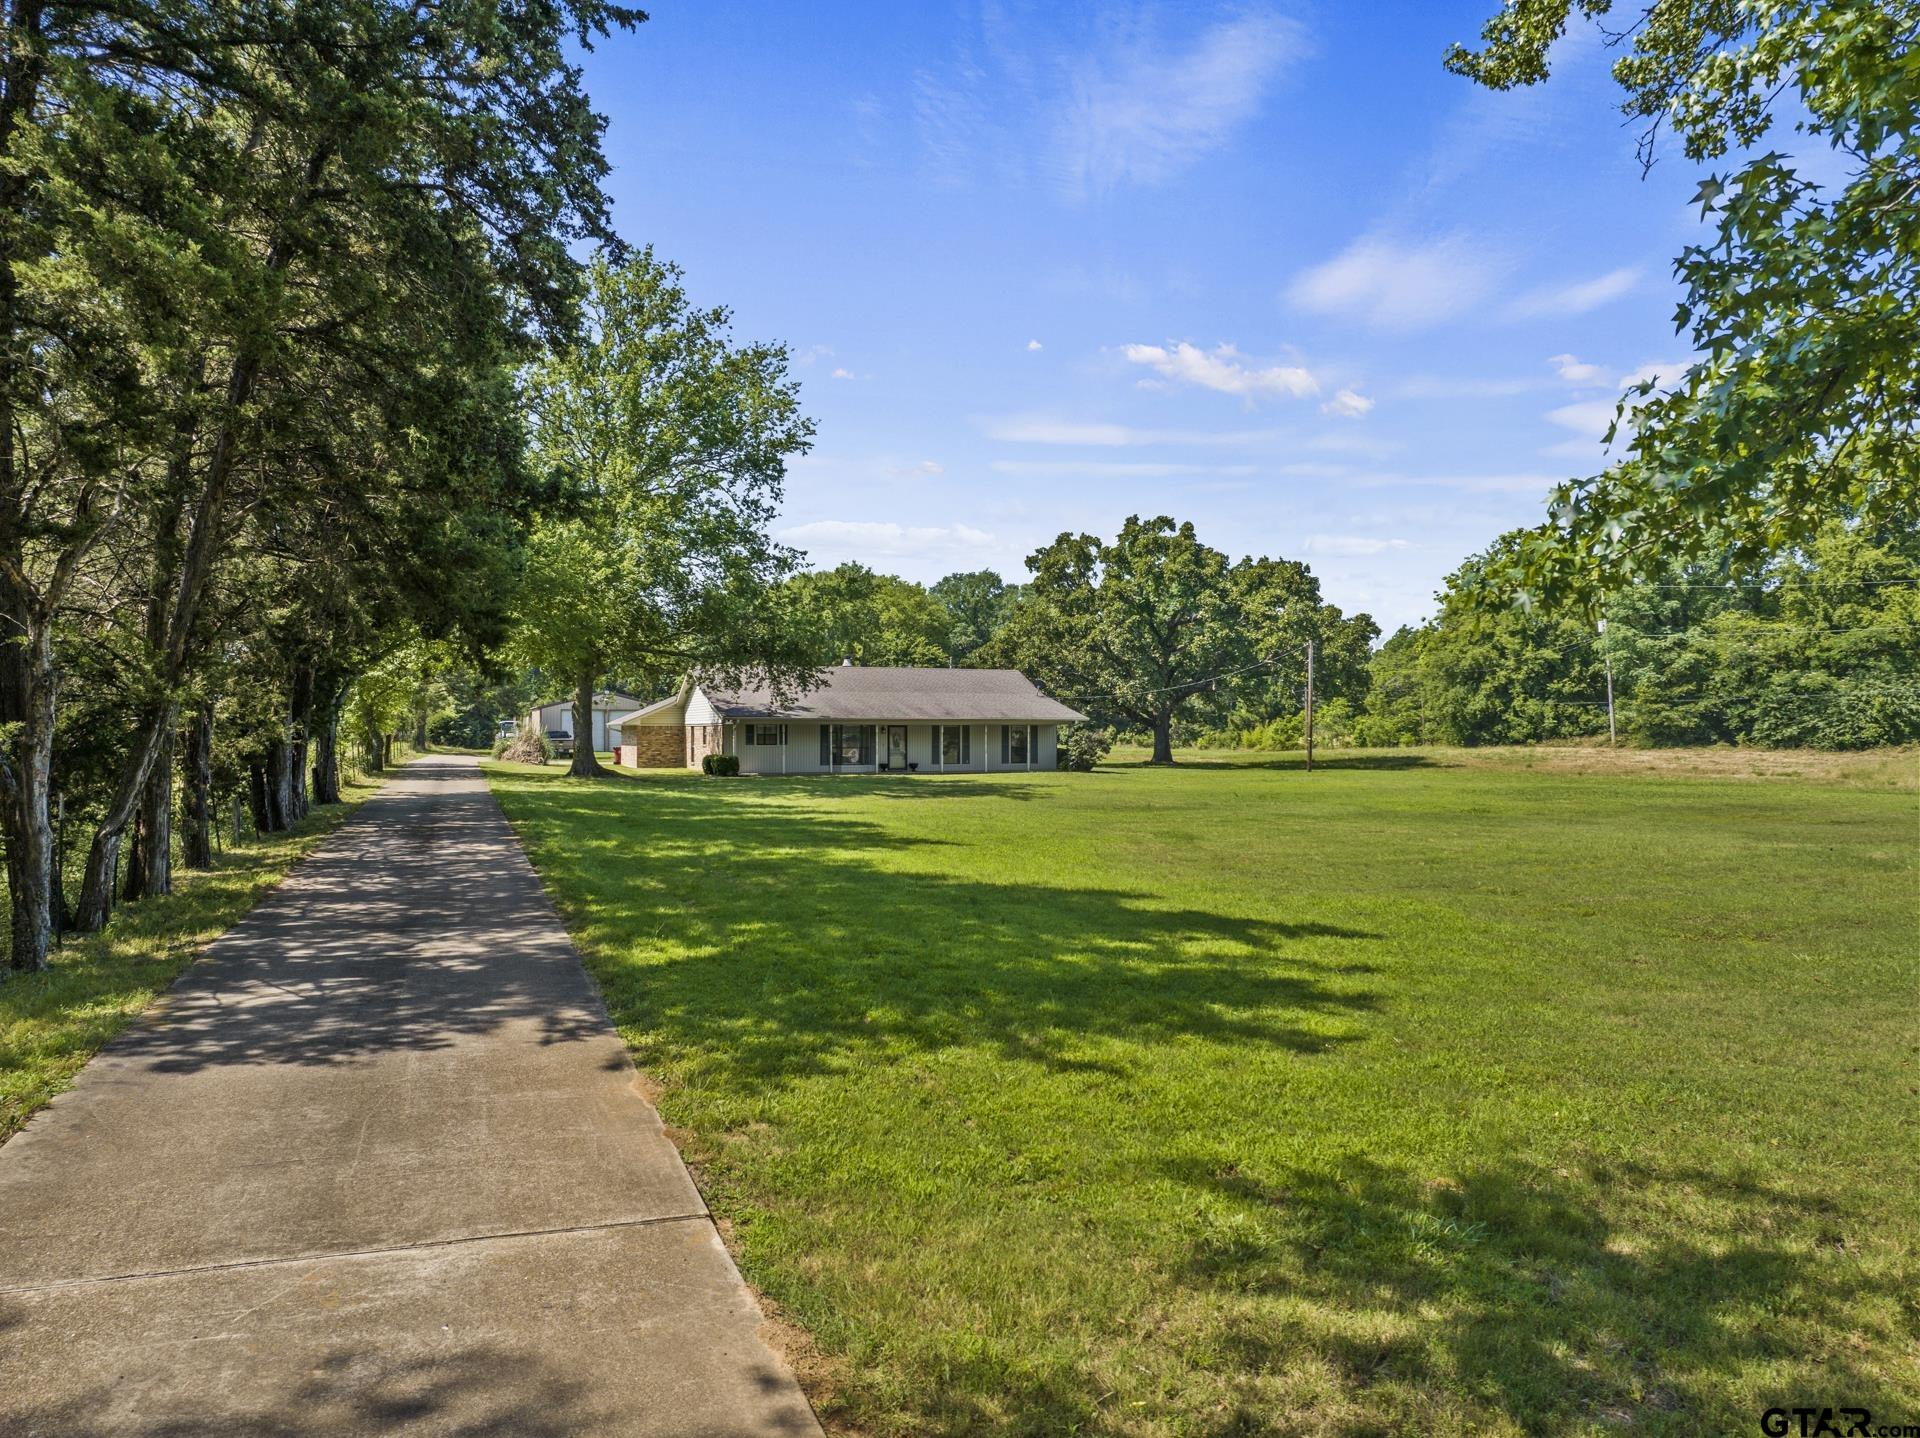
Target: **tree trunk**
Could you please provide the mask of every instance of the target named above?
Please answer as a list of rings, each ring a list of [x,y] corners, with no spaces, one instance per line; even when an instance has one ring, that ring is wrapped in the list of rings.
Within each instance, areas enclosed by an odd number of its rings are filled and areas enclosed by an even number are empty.
[[[382,767],[390,766],[392,762],[392,753],[393,735],[381,735]]]
[[[54,929],[59,882],[54,831],[50,815],[51,776],[57,682],[48,625],[35,616],[21,624],[20,616],[32,613],[23,596],[9,592],[6,612],[16,641],[0,646],[0,721],[12,729],[0,750],[0,824],[4,831],[11,914],[10,969],[36,972],[46,968]]]
[[[337,696],[328,700],[320,709],[318,729],[315,736],[315,751],[312,772],[312,801],[317,804],[336,804],[340,802],[338,747],[339,701]]]
[[[123,901],[130,902],[171,893],[171,831],[173,772],[172,744],[163,746],[150,771],[135,820],[122,891]]]
[[[267,832],[270,821],[268,780],[263,766],[258,762],[249,764],[248,771],[249,785],[248,796],[254,832],[257,837]]]
[[[265,824],[266,832],[284,832],[291,824],[291,768],[294,747],[284,737],[267,747],[263,775]]]
[[[49,809],[56,688],[51,639],[51,607],[21,578],[3,583],[4,643],[0,645],[0,826],[4,833],[11,914],[10,969],[44,970],[52,938],[58,875]],[[1,536],[12,570],[25,546],[26,477],[17,471],[15,440],[22,419],[13,410],[23,368],[38,361],[20,335],[19,271],[27,260],[43,254],[45,242],[30,225],[5,225],[6,249],[0,253],[0,496],[6,501]],[[0,154],[12,155],[19,128],[36,123],[47,47],[39,43],[40,7],[15,6],[8,17],[5,73],[0,82]],[[0,215],[18,215],[35,174],[30,164],[0,164]]]
[[[598,762],[593,743],[593,702],[596,676],[588,672],[579,679],[573,706],[574,745],[569,774],[578,777],[599,777],[608,773]]]
[[[297,664],[294,670],[291,689],[290,726],[287,781],[288,799],[286,818],[289,825],[305,818],[309,808],[307,782],[309,739],[314,703],[314,672],[309,664]]]
[[[110,802],[97,827],[90,846],[79,899],[71,917],[74,930],[85,934],[104,929],[110,917],[121,850],[128,826],[140,810],[147,791],[147,780],[172,731],[174,706],[169,702],[161,704],[135,733],[131,747],[124,758]]]
[[[1152,726],[1153,736],[1153,752],[1151,762],[1155,764],[1173,764],[1171,742],[1171,709],[1161,709],[1155,713]]]
[[[213,713],[211,704],[203,702],[196,710],[186,736],[184,761],[185,775],[185,805],[182,860],[185,867],[191,870],[209,870],[212,866],[213,820],[210,795],[212,750]]]
[[[413,746],[416,752],[424,752],[428,746],[427,717],[426,710],[416,711],[414,718],[414,731]]]

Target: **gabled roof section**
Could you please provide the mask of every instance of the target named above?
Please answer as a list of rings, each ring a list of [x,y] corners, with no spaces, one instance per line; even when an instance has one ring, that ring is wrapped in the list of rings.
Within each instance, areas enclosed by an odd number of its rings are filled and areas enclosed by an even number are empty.
[[[1086,716],[1043,694],[1022,672],[1010,669],[984,669],[841,666],[816,671],[813,687],[790,704],[778,707],[766,685],[729,690],[700,686],[718,711],[726,718],[905,721],[1008,721],[1054,723],[1082,721]]]
[[[619,704],[637,705],[641,702],[636,696],[617,691],[596,691],[593,696],[594,707],[612,707]],[[574,696],[570,693],[533,706],[536,710],[562,704],[571,705]]]
[[[684,681],[678,691],[663,698],[642,706],[634,711],[615,716],[607,722],[616,727],[633,720],[637,720],[676,706],[683,706],[691,695],[693,684]]]

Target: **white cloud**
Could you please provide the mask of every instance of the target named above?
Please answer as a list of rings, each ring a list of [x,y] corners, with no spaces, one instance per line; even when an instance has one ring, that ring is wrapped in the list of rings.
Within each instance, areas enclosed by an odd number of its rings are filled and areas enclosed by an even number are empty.
[[[823,358],[832,356],[835,352],[831,345],[816,344],[807,347],[796,354],[795,363],[802,366],[811,366]]]
[[[1141,443],[1135,436],[1140,433],[1122,425],[1055,420],[1034,417],[993,420],[986,423],[986,432],[990,438],[1004,441],[1056,445],[1082,445],[1112,447]]]
[[[1128,185],[1152,185],[1171,179],[1229,142],[1254,117],[1287,63],[1307,50],[1302,29],[1263,7],[1245,6],[1238,17],[1180,35],[1167,34],[1148,10],[1131,17],[1097,14],[1090,37],[1071,48],[1037,49],[1032,38],[1039,27],[1011,23],[995,4],[982,7],[978,33],[962,39],[952,64],[914,76],[913,113],[926,170],[938,182],[956,186],[982,182],[1003,189],[1042,182],[1070,201],[1097,197]]]
[[[1507,307],[1508,317],[1516,319],[1575,316],[1587,313],[1629,293],[1639,282],[1641,271],[1634,267],[1622,267],[1583,281],[1539,287],[1520,296]]]
[[[1574,432],[1580,439],[1561,442],[1544,452],[1555,455],[1585,458],[1594,455],[1594,445],[1603,441],[1607,429],[1619,421],[1614,445],[1621,448],[1634,431],[1637,410],[1648,401],[1640,396],[1629,393],[1624,396],[1625,412],[1620,411],[1621,399],[1594,399],[1561,406],[1548,412],[1544,417],[1551,423]],[[1677,383],[1694,361],[1687,359],[1648,362],[1619,378],[1620,390],[1631,391],[1640,384],[1650,382],[1658,389]]]
[[[1565,405],[1548,412],[1545,417],[1549,422],[1595,440],[1600,439],[1614,422],[1618,403],[1613,400],[1588,400]]]
[[[909,478],[936,477],[946,474],[945,466],[937,461],[929,459],[912,464],[889,466],[886,472],[891,477],[904,479]]]
[[[1010,443],[1095,447],[1166,446],[1173,445],[1247,447],[1280,443],[1288,438],[1286,432],[1277,430],[1219,431],[1137,428],[1115,423],[1064,420],[1042,415],[987,417],[977,422],[989,438]]]
[[[991,533],[963,524],[948,526],[910,526],[889,522],[833,520],[820,520],[787,528],[779,533],[780,540],[808,550],[816,559],[822,555],[833,561],[849,558],[878,558],[897,559],[964,554],[975,555],[1000,548],[1000,541]]]
[[[1403,539],[1350,535],[1315,534],[1306,539],[1301,547],[1310,554],[1334,556],[1370,556],[1392,551],[1412,548],[1410,542]]]
[[[1394,472],[1378,472],[1354,476],[1350,482],[1357,488],[1433,488],[1485,494],[1542,494],[1564,480],[1564,475],[1539,473],[1442,475],[1416,475]]]
[[[1553,382],[1543,377],[1477,378],[1427,375],[1414,375],[1395,386],[1395,392],[1403,398],[1433,400],[1503,398],[1550,388]]]
[[[1043,349],[1043,345],[1041,341],[1036,338],[1028,341],[1026,345],[1027,352],[1036,352]]]
[[[1690,356],[1680,359],[1645,362],[1621,377],[1618,383],[1622,389],[1629,389],[1650,381],[1658,387],[1669,387],[1678,383],[1692,365],[1697,362],[1697,357]]]
[[[1179,342],[1169,345],[1126,344],[1121,351],[1130,363],[1146,365],[1171,382],[1190,384],[1228,394],[1252,397],[1263,394],[1306,397],[1319,393],[1318,381],[1303,367],[1287,365],[1252,367],[1245,363],[1235,347],[1224,343],[1208,353],[1189,343]]]
[[[1298,274],[1287,289],[1287,297],[1300,308],[1319,313],[1348,315],[1380,329],[1410,330],[1432,326],[1467,312],[1490,293],[1503,264],[1482,245],[1459,233],[1419,242],[1402,242],[1380,237],[1361,238],[1335,258]]]
[[[1345,418],[1360,418],[1374,409],[1374,400],[1361,395],[1349,388],[1342,388],[1332,399],[1319,406],[1323,414]]]
[[[1549,357],[1547,363],[1553,365],[1559,378],[1570,383],[1584,385],[1604,381],[1606,371],[1601,366],[1581,361],[1574,355],[1567,353]]]
[[[1257,113],[1267,91],[1286,62],[1304,52],[1303,34],[1295,24],[1269,13],[1251,13],[1207,29],[1183,52],[1142,28],[1069,66],[1054,128],[1053,156],[1061,189],[1070,199],[1103,194],[1125,184],[1155,184],[1172,177],[1225,143]]]
[[[1188,475],[1251,476],[1260,473],[1260,467],[1249,464],[1218,465],[1090,460],[1001,460],[992,461],[990,467],[994,472],[1012,475],[1037,477],[1074,476],[1117,478],[1169,478]]]
[[[833,379],[851,380],[856,378],[855,374],[849,369],[842,367],[835,367],[830,374]]]
[[[1349,454],[1374,459],[1384,459],[1403,447],[1400,442],[1380,437],[1351,431],[1324,433],[1308,441],[1305,447],[1316,452]]]

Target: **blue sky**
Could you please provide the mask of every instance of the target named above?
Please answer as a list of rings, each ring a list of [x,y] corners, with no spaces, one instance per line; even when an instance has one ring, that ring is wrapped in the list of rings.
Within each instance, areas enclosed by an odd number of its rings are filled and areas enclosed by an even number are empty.
[[[1627,377],[1681,367],[1671,258],[1701,231],[1689,201],[1698,176],[1674,153],[1643,179],[1597,35],[1569,37],[1549,86],[1495,96],[1445,73],[1439,59],[1449,40],[1471,41],[1496,0],[1248,5],[911,4],[803,6],[658,0],[651,22],[588,58],[588,85],[605,114],[618,228],[683,266],[695,299],[731,305],[741,336],[787,342],[819,431],[814,452],[792,467],[779,535],[825,566],[850,558],[921,581],[985,565],[1019,579],[1024,556],[1064,529],[1111,535],[1127,513],[1172,513],[1230,555],[1276,554],[1309,562],[1331,601],[1393,626],[1425,615],[1445,574],[1504,529],[1537,520],[1549,485],[1600,464],[1599,434]]]

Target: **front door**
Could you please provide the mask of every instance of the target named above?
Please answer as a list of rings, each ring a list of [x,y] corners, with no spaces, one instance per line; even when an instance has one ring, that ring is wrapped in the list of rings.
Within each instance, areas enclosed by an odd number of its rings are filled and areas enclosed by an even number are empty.
[[[903,772],[908,768],[907,727],[902,725],[888,727],[888,756],[887,763],[890,770]]]

